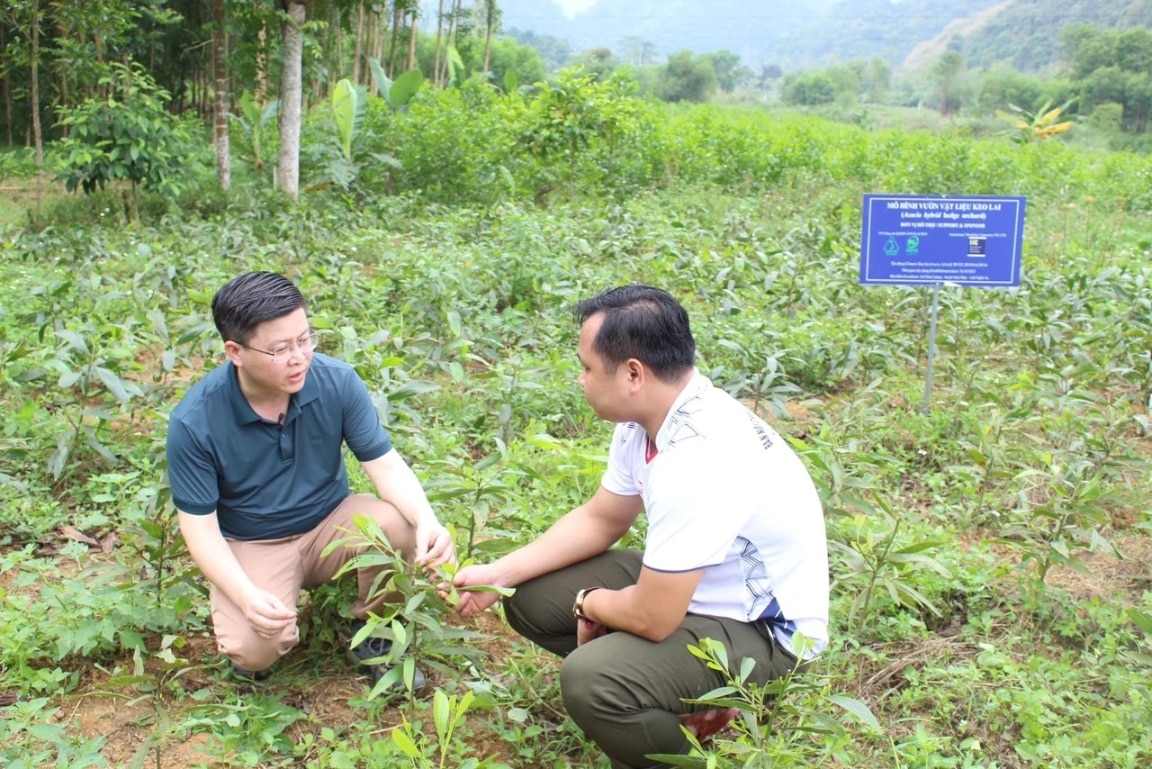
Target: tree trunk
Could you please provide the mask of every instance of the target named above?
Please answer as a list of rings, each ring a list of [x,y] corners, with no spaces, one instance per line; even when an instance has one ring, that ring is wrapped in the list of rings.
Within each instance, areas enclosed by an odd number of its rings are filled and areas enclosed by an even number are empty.
[[[4,74],[0,79],[0,83],[3,87],[3,95],[5,115],[6,133],[7,145],[12,146],[13,142],[12,109],[12,104],[11,83],[9,74],[6,70]],[[5,28],[0,25],[0,49],[5,48],[6,43]]]
[[[446,38],[446,42],[449,52],[454,46],[461,5],[462,0],[451,0],[449,23]],[[449,74],[451,67],[450,54],[446,53],[444,61],[442,84],[447,83]]]
[[[434,63],[432,79],[437,86],[441,85],[439,74],[440,70],[441,53],[443,33],[444,9],[444,4],[445,0],[439,0],[437,19],[437,28]]]
[[[402,3],[398,0],[394,0],[392,28],[387,67],[387,74],[390,79],[396,79],[395,65],[399,30],[401,23],[403,10]]]
[[[411,9],[408,59],[406,69],[408,71],[414,69],[416,65],[417,33],[418,9],[418,5],[414,5]]]
[[[363,38],[365,31],[365,16],[363,0],[357,3],[357,18],[355,35],[353,68],[352,79],[354,83],[361,84],[361,62],[363,54]]]
[[[327,87],[329,91],[338,80],[345,77],[344,64],[344,25],[342,15],[338,7],[333,6],[330,12],[329,27],[331,36],[330,41],[330,47],[332,62],[330,67]]]
[[[485,48],[483,66],[483,71],[486,73],[490,72],[490,59],[496,12],[496,0],[485,0],[486,4],[486,31]]]
[[[35,161],[38,168],[43,168],[43,140],[39,109],[39,78],[38,74],[39,38],[39,0],[33,0],[32,11],[30,61],[31,70],[30,89],[32,128],[35,150]]]
[[[9,146],[13,146],[13,116],[11,87],[9,79],[6,75],[3,80],[4,84],[4,102],[6,129],[6,139]]]
[[[224,0],[211,0],[212,26],[212,66],[214,81],[214,98],[213,133],[216,152],[216,165],[218,178],[221,188],[226,191],[230,189],[231,180],[230,163],[229,118],[230,95],[226,64],[228,44],[225,27]]]
[[[8,146],[12,146],[12,84],[9,83],[7,70],[0,79],[0,91],[3,91],[3,121],[8,138]],[[0,25],[0,50],[5,50],[5,28]]]
[[[262,107],[268,91],[268,65],[266,41],[266,27],[262,24],[257,35],[258,41],[256,61],[255,88],[254,98],[256,103]]]
[[[443,56],[440,61],[440,67],[436,75],[438,83],[443,87],[447,81],[447,74],[450,68],[449,61],[452,44],[452,39],[454,22],[453,11],[455,4],[455,0],[448,0],[447,10],[445,14],[444,29],[444,49]]]
[[[284,25],[283,60],[283,71],[280,94],[279,127],[280,140],[279,163],[277,171],[280,189],[295,201],[299,196],[299,157],[303,94],[302,70],[303,40],[302,28],[306,19],[306,8],[303,3],[287,0],[287,18]]]
[[[376,58],[376,41],[378,33],[378,17],[375,11],[370,8],[366,11],[364,54],[366,69],[365,78],[367,82],[371,83],[371,68],[368,64],[370,59]]]
[[[386,34],[388,28],[387,15],[386,9],[382,9],[377,15],[376,22],[376,52],[375,57],[380,64],[382,69],[387,66],[387,60],[385,56]]]

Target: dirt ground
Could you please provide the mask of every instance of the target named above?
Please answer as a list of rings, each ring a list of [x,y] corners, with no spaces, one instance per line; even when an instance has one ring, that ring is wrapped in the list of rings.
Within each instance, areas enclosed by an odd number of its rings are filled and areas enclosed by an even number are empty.
[[[160,769],[227,765],[213,759],[209,734],[194,734],[186,737],[170,734],[156,744],[157,712],[152,699],[133,687],[114,688],[108,686],[108,674],[94,667],[85,674],[76,694],[68,696],[59,718],[86,736],[105,739],[103,754],[111,767],[132,765],[144,750],[149,756],[143,765]],[[1063,566],[1053,571],[1049,583],[1069,590],[1076,598],[1112,598],[1152,588],[1152,539],[1127,532],[1116,540],[1123,559],[1105,552],[1079,554],[1090,575]],[[315,723],[301,723],[300,731],[322,724],[338,729],[363,719],[363,713],[348,703],[365,692],[365,679],[355,677],[353,669],[325,663],[321,667],[332,674],[303,677],[299,675],[284,676],[282,693],[285,702],[307,714]],[[892,656],[887,667],[872,671],[856,684],[860,695],[877,694],[902,674],[903,667],[921,665],[939,656],[939,644],[949,645],[949,654],[964,653],[955,645],[962,641],[943,633],[925,643]],[[173,698],[161,698],[174,711],[171,720],[175,725],[181,707],[227,696],[223,688],[237,686],[214,667],[191,667],[181,678],[185,693],[197,693],[194,698],[185,694],[183,703]],[[468,627],[490,637],[483,644],[496,667],[516,639],[499,616],[491,612],[468,621]],[[473,722],[474,754],[510,762],[510,746],[484,730],[481,723]],[[191,639],[191,646],[181,653],[190,660],[217,660],[213,641],[206,635]],[[387,739],[387,730],[401,721],[398,709],[389,707],[380,726],[382,739]],[[317,652],[297,650],[280,664],[318,665],[315,660],[303,660],[299,657]],[[131,659],[119,660],[121,667],[131,670]],[[276,674],[263,687],[277,687]]]
[[[213,737],[203,732],[182,737],[176,729],[183,720],[180,710],[229,697],[226,687],[252,692],[252,685],[236,684],[215,666],[191,667],[181,675],[182,699],[162,695],[159,707],[168,709],[169,734],[160,738],[157,700],[141,694],[139,687],[110,687],[108,674],[94,667],[85,674],[76,693],[67,697],[57,719],[90,738],[102,738],[105,742],[102,754],[110,767],[145,766],[155,769],[181,769],[194,766],[233,766],[214,757]],[[364,713],[349,703],[369,690],[366,677],[356,677],[354,670],[337,659],[330,664],[301,659],[317,652],[298,649],[280,662],[280,669],[300,664],[309,669],[318,663],[329,675],[286,674],[277,679],[276,673],[259,687],[282,696],[285,703],[305,713],[310,719],[294,725],[297,736],[325,725],[337,730],[364,719]],[[490,636],[484,647],[495,660],[505,654],[513,640],[511,632],[494,612],[466,621],[467,627]],[[478,739],[470,742],[476,755],[508,761],[509,746],[494,736],[487,736],[482,727],[471,730]],[[212,662],[218,659],[213,640],[206,636],[194,638],[181,654],[188,659]],[[388,730],[402,721],[398,707],[389,707],[379,725],[381,739],[388,739]],[[131,658],[117,661],[122,669],[132,670]],[[107,664],[104,669],[115,669],[115,664]]]

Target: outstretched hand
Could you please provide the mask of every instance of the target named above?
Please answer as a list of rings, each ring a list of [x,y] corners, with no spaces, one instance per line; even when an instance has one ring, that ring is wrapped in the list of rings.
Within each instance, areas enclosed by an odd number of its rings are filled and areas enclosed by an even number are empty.
[[[468,591],[464,589],[484,586],[499,585],[499,571],[490,564],[466,566],[458,571],[453,579],[452,585],[459,591],[459,602],[455,610],[462,615],[469,616],[481,613],[495,604],[500,597],[500,593],[493,591]]]

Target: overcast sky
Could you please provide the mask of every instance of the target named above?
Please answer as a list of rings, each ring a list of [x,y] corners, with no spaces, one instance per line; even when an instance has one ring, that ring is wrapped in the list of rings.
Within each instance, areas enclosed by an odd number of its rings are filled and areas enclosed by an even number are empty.
[[[599,0],[552,0],[555,4],[559,6],[566,17],[573,18],[578,14],[589,9],[596,4]]]

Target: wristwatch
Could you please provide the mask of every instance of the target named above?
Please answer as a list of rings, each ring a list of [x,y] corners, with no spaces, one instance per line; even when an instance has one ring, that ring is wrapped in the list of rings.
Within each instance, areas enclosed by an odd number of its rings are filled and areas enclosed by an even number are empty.
[[[600,586],[595,586],[581,589],[577,592],[572,609],[572,613],[575,619],[592,621],[584,612],[583,605],[587,595],[591,592],[600,588]]]

